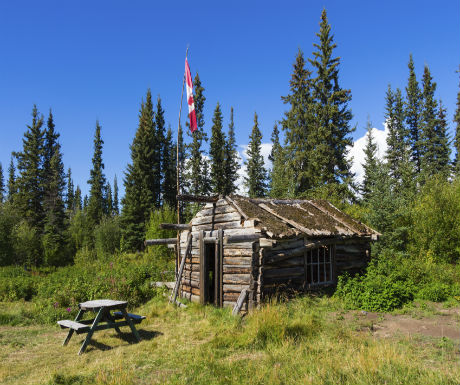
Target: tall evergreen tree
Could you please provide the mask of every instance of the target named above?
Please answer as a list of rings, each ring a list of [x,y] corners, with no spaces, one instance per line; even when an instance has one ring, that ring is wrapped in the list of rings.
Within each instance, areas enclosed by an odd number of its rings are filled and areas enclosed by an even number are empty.
[[[106,185],[106,179],[103,171],[104,169],[104,165],[102,157],[103,141],[101,137],[101,127],[98,121],[96,121],[96,126],[94,140],[94,150],[92,160],[92,168],[90,171],[90,177],[88,181],[90,189],[90,195],[89,195],[87,211],[90,228],[93,228],[101,222],[104,213],[104,209],[106,206],[104,190]]]
[[[212,134],[210,144],[210,148],[209,152],[211,163],[211,169],[210,173],[212,189],[214,193],[220,194],[224,194],[225,190],[225,140],[225,136],[223,132],[222,121],[223,119],[219,103],[218,102],[214,111],[213,122],[211,130]]]
[[[75,188],[74,202],[73,206],[75,211],[79,211],[82,210],[83,206],[82,199],[82,195],[80,187],[77,184],[76,190]]]
[[[352,143],[352,139],[350,135],[354,130],[350,125],[352,114],[348,104],[351,99],[351,90],[343,89],[339,86],[339,71],[340,57],[333,57],[333,51],[337,46],[333,41],[333,37],[325,9],[323,9],[321,17],[320,30],[318,34],[319,44],[313,44],[317,50],[313,52],[314,60],[309,60],[316,72],[316,76],[313,80],[314,85],[315,117],[315,126],[316,130],[314,143],[315,147],[313,162],[317,170],[316,174],[321,179],[315,183],[315,188],[324,184],[341,184],[352,185],[351,161],[346,158]],[[348,194],[350,189],[344,188],[343,193]]]
[[[406,121],[409,130],[411,150],[412,151],[411,158],[415,168],[415,172],[419,175],[421,166],[421,137],[420,133],[422,100],[422,95],[416,76],[414,69],[414,64],[412,55],[411,53],[408,64],[409,74],[408,84],[406,88],[406,96],[407,102],[405,111]]]
[[[114,179],[113,186],[114,184],[113,193],[114,191],[113,198],[113,210],[115,216],[119,215],[119,201],[118,192],[119,194],[118,186],[117,177],[115,173]]]
[[[16,178],[15,171],[16,171],[13,159],[11,156],[10,163],[8,170],[8,180],[7,184],[8,190],[8,201],[11,202],[13,201],[13,197],[14,197],[17,191],[16,184]]]
[[[42,181],[43,177],[42,169],[43,163],[43,143],[44,141],[42,128],[43,124],[43,116],[39,114],[35,104],[32,111],[32,124],[28,127],[23,139],[23,150],[16,153],[18,176],[15,183],[17,190],[15,201],[17,208],[24,219],[41,235],[43,228],[43,185]]]
[[[311,94],[311,73],[306,69],[304,57],[302,52],[299,48],[293,68],[293,71],[290,82],[290,94],[280,99],[291,107],[282,121],[282,127],[285,133],[286,141],[286,145],[284,149],[286,168],[292,170],[294,181],[295,190],[294,194],[301,193],[308,190],[313,187],[317,172],[314,167],[312,156],[314,145],[312,131],[313,127],[313,100]]]
[[[376,171],[378,166],[377,149],[377,144],[373,135],[372,124],[368,118],[366,127],[367,133],[366,137],[367,139],[366,146],[364,150],[365,157],[364,162],[362,165],[364,170],[364,175],[363,182],[361,188],[362,199],[366,202],[368,201],[374,190],[376,182]]]
[[[291,196],[293,188],[289,188],[293,181],[290,175],[290,173],[286,165],[286,155],[285,150],[281,145],[279,139],[279,132],[277,124],[275,124],[273,129],[271,138],[272,144],[272,148],[268,158],[272,163],[272,168],[269,177],[269,196],[273,198],[279,198]]]
[[[409,141],[409,133],[405,125],[404,105],[401,90],[392,91],[389,85],[386,96],[386,111],[385,116],[388,129],[386,160],[388,165],[388,169],[396,191],[408,193],[412,189],[413,175],[413,168],[410,160],[411,152]]]
[[[176,203],[177,188],[176,177],[176,159],[175,146],[173,142],[172,136],[172,132],[171,127],[169,127],[167,133],[165,141],[164,152],[164,165],[163,194],[163,204],[167,204],[171,207],[175,207]]]
[[[5,188],[3,172],[2,164],[0,162],[0,203],[3,203],[5,198]]]
[[[166,150],[165,146],[166,133],[164,113],[164,110],[162,106],[160,96],[158,96],[155,117],[155,133],[154,164],[154,203],[156,208],[161,207],[161,201],[164,191],[162,191],[164,175],[166,166],[165,162],[164,153]]]
[[[52,113],[50,111],[45,132],[44,148],[43,177],[43,188],[44,200],[43,204],[45,216],[44,223],[43,245],[45,262],[48,265],[53,266],[62,265],[69,262],[68,255],[66,248],[67,240],[66,234],[67,224],[65,212],[64,191],[66,186],[64,168],[61,151],[61,147],[58,141],[60,135],[55,130],[55,126]]]
[[[236,147],[235,131],[234,127],[233,112],[233,107],[231,107],[229,128],[227,141],[225,143],[225,155],[224,159],[225,173],[225,183],[224,194],[229,195],[235,192],[237,188],[236,183],[238,176],[237,172],[239,168],[238,153]]]
[[[247,160],[244,162],[247,167],[247,177],[245,177],[245,183],[248,189],[248,193],[249,197],[263,197],[266,195],[267,183],[267,173],[264,165],[264,161],[261,152],[261,147],[262,135],[259,128],[257,112],[254,115],[254,125],[250,137],[250,139],[247,150]]]
[[[105,189],[106,193],[106,216],[107,214],[110,218],[111,217],[114,215],[113,210],[113,198],[111,185],[108,181]]]
[[[447,120],[447,111],[440,99],[439,103],[439,107],[438,116],[436,122],[435,130],[436,134],[435,147],[435,164],[436,172],[441,174],[445,176],[446,178],[449,177],[451,170],[450,163],[450,159],[451,149],[449,145],[448,125]]]
[[[197,195],[206,194],[204,185],[205,181],[204,171],[206,159],[204,157],[204,152],[202,148],[203,142],[208,140],[204,127],[205,123],[204,118],[204,103],[206,99],[204,95],[204,88],[202,84],[198,72],[194,79],[194,89],[195,93],[194,100],[195,109],[197,124],[197,130],[193,133],[189,134],[192,136],[192,141],[188,147],[190,155],[190,159],[187,163],[187,175],[188,183],[190,186],[190,194]]]
[[[74,186],[71,173],[71,169],[69,166],[67,174],[67,186],[66,203],[66,207],[69,212],[73,212],[75,209],[74,205],[75,201],[75,197]]]
[[[460,174],[460,89],[459,90],[457,96],[456,109],[454,117],[455,129],[454,146],[456,153],[454,161],[454,171],[458,177]],[[459,70],[456,72],[460,74],[460,67],[459,65]],[[460,87],[460,83],[459,82],[459,87]]]

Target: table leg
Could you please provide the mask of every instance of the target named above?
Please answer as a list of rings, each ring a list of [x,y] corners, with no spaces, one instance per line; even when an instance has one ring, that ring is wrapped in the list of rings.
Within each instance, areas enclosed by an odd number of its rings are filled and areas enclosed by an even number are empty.
[[[131,319],[128,315],[126,311],[127,310],[123,308],[119,310],[122,312],[120,313],[122,313],[131,329],[132,332],[136,338],[139,343],[141,340],[137,330],[135,328],[133,323]]]
[[[105,312],[105,308],[102,307],[97,314],[89,331],[88,332],[86,337],[82,345],[78,354],[80,355],[86,350],[87,346],[90,341],[93,334],[99,322],[103,317]]]
[[[116,324],[116,320],[115,319],[110,312],[109,310],[106,315],[106,317],[108,321],[115,329],[118,334],[121,334],[121,330],[119,328]]]
[[[63,346],[66,346],[70,340],[75,330],[71,329],[70,328],[68,334],[63,343]],[[74,321],[76,322],[80,320],[82,317],[85,311],[81,309],[79,309],[79,311]]]

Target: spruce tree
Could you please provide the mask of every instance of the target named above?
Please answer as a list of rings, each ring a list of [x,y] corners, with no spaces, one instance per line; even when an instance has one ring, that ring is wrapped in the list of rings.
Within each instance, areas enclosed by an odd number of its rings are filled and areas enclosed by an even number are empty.
[[[32,124],[28,127],[23,139],[23,150],[16,153],[18,175],[14,185],[17,190],[15,199],[15,203],[22,217],[36,230],[38,234],[41,234],[43,229],[43,164],[43,143],[44,141],[42,128],[43,124],[43,116],[39,114],[35,104],[32,111]]]
[[[114,215],[113,210],[113,198],[111,185],[108,181],[105,189],[106,193],[106,216],[107,214],[110,218],[111,217]]]
[[[395,189],[401,193],[408,193],[412,189],[413,175],[413,171],[412,164],[410,160],[411,150],[409,142],[409,133],[405,125],[404,104],[400,88],[393,92],[389,85],[386,96],[386,111],[385,116],[388,130],[386,159],[389,171]]]
[[[176,204],[176,192],[177,188],[176,177],[176,157],[175,146],[173,142],[172,136],[172,132],[171,127],[169,127],[167,133],[165,141],[164,152],[164,170],[163,189],[162,187],[163,195],[163,205],[165,204],[175,208]]]
[[[53,266],[63,265],[69,262],[68,253],[66,248],[67,244],[67,235],[66,237],[67,224],[65,212],[64,191],[66,186],[64,168],[61,151],[61,147],[58,141],[59,135],[55,130],[55,126],[52,113],[50,111],[45,132],[44,148],[43,179],[43,185],[44,200],[43,204],[45,215],[43,240],[44,258],[46,265]]]
[[[317,50],[313,52],[314,60],[309,60],[316,72],[316,76],[313,80],[314,86],[313,94],[315,107],[315,134],[312,139],[314,146],[314,155],[312,161],[315,165],[315,175],[320,178],[313,187],[319,187],[324,184],[342,184],[351,185],[352,178],[351,163],[347,158],[347,154],[352,144],[352,139],[350,135],[355,129],[349,126],[353,115],[347,104],[351,101],[351,90],[343,89],[339,86],[339,71],[340,57],[333,57],[333,51],[337,46],[333,41],[333,37],[325,9],[323,9],[320,24],[320,30],[317,36],[321,42],[313,45]],[[342,191],[345,195],[349,194],[350,190],[346,186]]]
[[[446,178],[450,176],[451,169],[450,164],[450,159],[451,149],[449,145],[448,125],[447,120],[447,111],[440,99],[439,103],[439,107],[438,116],[436,122],[435,130],[436,134],[435,147],[435,164],[436,172],[442,174]]]
[[[13,201],[13,197],[14,197],[17,191],[16,182],[16,178],[15,171],[16,171],[13,159],[11,156],[10,163],[8,170],[8,180],[7,184],[8,190],[8,201],[11,202]]]
[[[67,174],[67,187],[66,202],[66,206],[67,210],[71,213],[74,212],[75,194],[74,190],[74,186],[71,174],[71,169],[69,166]]]
[[[286,145],[284,149],[284,154],[286,165],[286,169],[292,170],[294,181],[295,190],[294,194],[306,191],[313,187],[318,173],[313,164],[312,153],[314,149],[313,139],[319,139],[312,136],[313,123],[313,108],[311,92],[311,73],[305,67],[305,60],[302,52],[299,48],[293,68],[293,71],[290,82],[290,94],[281,98],[284,103],[289,105],[290,107],[281,123],[286,136]]]
[[[219,103],[217,103],[212,121],[213,123],[211,130],[212,136],[211,136],[209,153],[211,164],[210,178],[211,178],[212,191],[217,194],[224,194],[225,190],[225,137],[223,132],[222,121],[223,119]]]
[[[5,186],[4,181],[3,170],[1,162],[0,163],[0,204],[4,202],[5,198]]]
[[[376,170],[378,165],[377,150],[377,145],[375,139],[373,135],[372,125],[368,117],[366,129],[367,131],[366,140],[367,138],[366,146],[364,150],[365,157],[364,162],[362,165],[364,170],[364,175],[363,182],[361,188],[361,193],[364,202],[368,202],[374,190],[376,182]]]
[[[250,139],[247,150],[247,159],[244,163],[247,167],[247,177],[245,177],[245,184],[248,189],[248,193],[249,197],[263,197],[266,195],[267,181],[267,173],[264,165],[264,161],[261,152],[261,147],[262,135],[259,128],[257,112],[254,115],[254,125],[250,137]]]
[[[237,172],[239,168],[238,153],[236,147],[235,133],[233,115],[233,107],[231,107],[229,128],[227,140],[225,144],[225,156],[224,160],[225,164],[225,183],[224,194],[229,195],[235,192],[237,188],[236,183],[238,176]]]
[[[410,142],[412,154],[411,155],[411,159],[414,165],[416,174],[420,174],[421,160],[421,137],[420,133],[422,100],[422,94],[415,75],[413,59],[411,53],[408,64],[409,74],[408,84],[406,88],[406,97],[407,101],[405,110],[406,120],[410,135]]]
[[[98,121],[96,121],[96,126],[94,140],[94,150],[92,160],[92,168],[90,171],[90,177],[88,181],[90,189],[87,210],[89,225],[92,230],[101,222],[104,212],[104,208],[106,207],[105,196],[106,179],[103,172],[104,168],[104,165],[102,157],[103,141],[101,137],[101,127]]]
[[[75,190],[74,200],[73,207],[74,207],[74,211],[79,211],[83,209],[82,196],[81,190],[78,184]]]
[[[272,168],[269,177],[269,196],[273,198],[279,198],[292,196],[292,188],[289,187],[293,182],[293,177],[292,179],[286,165],[286,157],[285,148],[282,147],[279,140],[279,132],[277,124],[275,124],[273,129],[271,138],[272,144],[272,148],[268,158],[272,163]]]
[[[114,179],[113,186],[114,184],[113,193],[114,191],[113,198],[113,209],[114,215],[118,216],[119,214],[119,201],[118,192],[119,194],[118,186],[117,177],[115,173]]]
[[[190,159],[187,163],[187,168],[186,172],[188,181],[190,188],[189,192],[194,195],[205,195],[206,193],[204,184],[205,180],[204,171],[206,159],[204,157],[204,152],[202,148],[203,142],[208,140],[204,127],[205,123],[204,118],[204,103],[206,99],[204,95],[204,88],[202,84],[198,72],[194,79],[194,89],[195,93],[194,100],[195,109],[197,124],[197,130],[193,133],[188,132],[192,137],[192,142],[187,146],[190,154]]]
[[[155,135],[154,146],[155,144],[154,153],[154,204],[157,209],[161,206],[161,198],[165,191],[162,191],[164,175],[166,166],[164,157],[166,133],[164,113],[161,102],[160,96],[158,96],[155,117]]]
[[[453,121],[454,121],[455,125],[455,129],[454,146],[456,152],[454,161],[453,166],[455,174],[458,176],[460,175],[460,88],[457,95],[456,109]],[[460,67],[459,65],[459,70],[456,72],[460,74]],[[459,83],[459,88],[460,86],[460,81]]]
[[[438,173],[439,169],[437,157],[438,155],[438,147],[440,141],[438,137],[439,131],[437,127],[439,123],[438,118],[439,116],[438,103],[435,98],[436,83],[433,80],[428,66],[425,64],[423,78],[423,99],[422,120],[421,124],[422,128],[422,159],[421,163],[422,179],[425,180]]]

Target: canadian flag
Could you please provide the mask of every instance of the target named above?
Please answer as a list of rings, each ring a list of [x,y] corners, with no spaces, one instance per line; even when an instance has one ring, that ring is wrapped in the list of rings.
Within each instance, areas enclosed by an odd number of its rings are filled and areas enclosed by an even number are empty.
[[[190,121],[190,129],[192,133],[196,131],[197,129],[196,115],[194,103],[193,92],[193,86],[190,68],[186,57],[185,62],[185,75],[186,79],[187,99],[188,106]]]

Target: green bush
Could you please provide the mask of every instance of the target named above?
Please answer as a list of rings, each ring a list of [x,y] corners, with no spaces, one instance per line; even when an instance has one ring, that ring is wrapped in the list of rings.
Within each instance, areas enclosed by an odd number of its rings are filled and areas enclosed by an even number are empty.
[[[119,217],[112,217],[110,218],[104,218],[100,224],[94,229],[94,236],[96,253],[99,258],[114,254],[120,251],[120,247],[121,233],[119,223]]]
[[[437,282],[433,282],[421,288],[417,294],[418,298],[435,302],[441,302],[446,301],[449,297],[451,293],[451,288],[446,284]]]
[[[425,186],[411,211],[411,224],[409,238],[409,251],[415,256],[437,262],[460,262],[460,178],[452,183],[446,182],[433,177]]]

